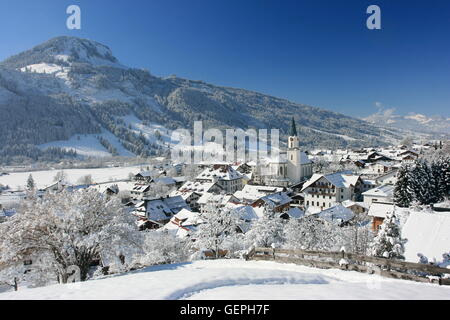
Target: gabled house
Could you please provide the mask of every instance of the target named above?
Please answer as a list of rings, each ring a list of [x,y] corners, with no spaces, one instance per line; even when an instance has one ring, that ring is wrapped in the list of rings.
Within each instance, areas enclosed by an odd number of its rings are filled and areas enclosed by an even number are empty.
[[[243,185],[243,175],[239,172],[232,168],[234,167],[228,165],[218,164],[206,169],[202,172],[195,178],[196,182],[211,183],[217,183],[226,194],[232,194],[237,191],[242,189]]]
[[[179,196],[174,197],[168,197],[142,201],[136,204],[133,214],[142,220],[147,220],[153,223],[152,227],[156,228],[169,222],[172,217],[183,209],[189,209],[187,203]]]
[[[326,175],[316,174],[309,180],[305,184],[302,190],[305,197],[305,208],[316,208],[322,210],[332,207],[347,200],[357,201],[363,189],[363,181],[359,175],[354,175],[350,172],[344,172],[340,172]]]
[[[259,199],[252,204],[253,207],[264,207],[267,205],[273,208],[274,212],[280,213],[283,212],[288,211],[290,208],[290,204],[292,200],[287,194],[286,192],[280,192],[276,193],[270,194]]]
[[[134,176],[134,179],[137,183],[146,184],[150,183],[153,179],[154,173],[150,171],[142,171],[140,172]]]

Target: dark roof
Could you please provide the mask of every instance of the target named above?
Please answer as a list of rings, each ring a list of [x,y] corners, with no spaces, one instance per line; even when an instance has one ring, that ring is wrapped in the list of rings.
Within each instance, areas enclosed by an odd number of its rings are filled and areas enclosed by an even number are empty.
[[[291,126],[289,134],[291,136],[295,136],[299,135],[297,133],[296,124],[293,116],[292,119]]]

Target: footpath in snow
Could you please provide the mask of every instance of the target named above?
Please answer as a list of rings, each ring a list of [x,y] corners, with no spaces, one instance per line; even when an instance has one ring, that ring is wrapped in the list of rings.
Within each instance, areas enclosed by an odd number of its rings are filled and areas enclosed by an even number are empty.
[[[114,299],[139,299],[151,300],[202,299],[261,300],[265,299],[280,300],[315,299],[450,299],[450,287],[439,286],[435,284],[425,284],[402,280],[383,278],[379,276],[339,270],[323,270],[289,264],[279,264],[274,262],[230,260],[220,260],[216,261],[198,261],[191,263],[157,266],[134,272],[81,283],[58,285],[33,289],[22,288],[17,292],[8,292],[0,294],[0,299],[50,299],[54,300],[63,299]]]

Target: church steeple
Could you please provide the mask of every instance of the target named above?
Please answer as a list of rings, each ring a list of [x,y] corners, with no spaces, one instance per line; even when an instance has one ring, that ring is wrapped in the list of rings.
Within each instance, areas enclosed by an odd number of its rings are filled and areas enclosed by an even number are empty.
[[[298,136],[296,126],[296,124],[293,116],[292,119],[289,135],[289,136],[293,137],[297,137]]]

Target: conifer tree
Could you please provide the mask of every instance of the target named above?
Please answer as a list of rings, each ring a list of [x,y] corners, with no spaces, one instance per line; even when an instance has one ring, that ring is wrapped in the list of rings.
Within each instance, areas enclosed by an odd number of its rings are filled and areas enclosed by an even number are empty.
[[[31,190],[30,191],[35,189],[35,183],[33,178],[31,174],[30,174],[27,180],[27,190]]]
[[[395,186],[394,193],[394,200],[395,204],[401,207],[409,207],[413,200],[413,196],[409,191],[409,166],[403,166],[399,169],[398,178]]]
[[[400,228],[397,223],[397,219],[395,213],[395,207],[393,212],[388,214],[385,220],[382,225],[380,230],[375,238],[373,243],[371,247],[372,254],[373,256],[382,257],[389,259],[404,259],[404,241],[401,237],[401,233]]]

